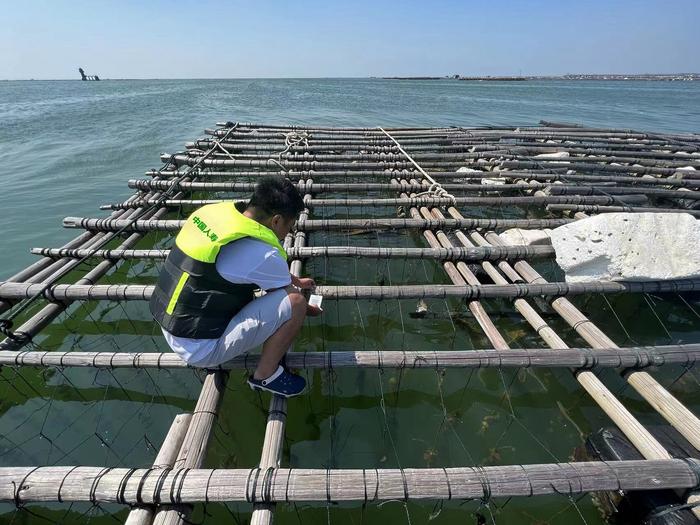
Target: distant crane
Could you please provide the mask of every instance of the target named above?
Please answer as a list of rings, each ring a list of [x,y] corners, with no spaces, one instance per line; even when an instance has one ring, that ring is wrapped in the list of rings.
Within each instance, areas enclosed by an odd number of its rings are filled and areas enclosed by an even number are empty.
[[[100,79],[98,75],[86,75],[83,69],[79,67],[79,71],[81,75],[81,80],[86,81],[100,81]]]

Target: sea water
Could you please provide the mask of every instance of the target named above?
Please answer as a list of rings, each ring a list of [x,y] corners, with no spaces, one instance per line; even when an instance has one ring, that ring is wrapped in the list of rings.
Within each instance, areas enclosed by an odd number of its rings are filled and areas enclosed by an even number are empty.
[[[56,247],[78,234],[60,227],[64,216],[104,216],[97,205],[122,201],[132,193],[125,182],[160,166],[159,152],[176,152],[218,121],[337,126],[426,126],[535,125],[541,119],[605,127],[672,132],[700,132],[700,83],[662,82],[535,81],[519,82],[401,81],[373,79],[254,79],[246,80],[205,80],[0,82],[0,232],[0,278],[6,278],[36,259],[27,252],[32,247]],[[353,468],[440,467],[562,462],[581,458],[586,436],[611,423],[566,370],[447,370],[339,369],[303,372],[309,383],[309,393],[290,401],[282,465],[304,468]],[[75,465],[146,467],[152,462],[174,416],[194,408],[203,377],[188,370],[160,371],[4,368],[0,372],[0,466]],[[296,344],[296,350],[465,350],[491,347],[468,310],[458,301],[427,301],[428,313],[415,317],[416,301],[342,302],[326,300],[322,317],[309,320]],[[600,523],[599,509],[590,497],[559,495],[546,498],[419,504],[278,505],[276,523],[563,523]],[[143,302],[74,304],[35,339],[33,348],[57,351],[168,351]],[[583,297],[572,300],[620,346],[700,342],[699,305],[690,298],[645,296]],[[229,379],[205,467],[250,468],[258,464],[269,397],[251,392],[245,385],[245,372],[234,371]],[[309,260],[304,270],[323,284],[404,284],[447,281],[441,265],[424,261],[373,260]],[[0,505],[0,522],[43,523],[47,520],[69,523],[123,521],[127,511],[119,505],[47,505],[17,512],[11,504]],[[482,302],[511,347],[540,347],[543,343],[506,300]],[[314,233],[313,243],[379,246],[423,246],[421,238],[384,232],[351,239],[346,233]],[[653,375],[697,414],[699,406],[696,371],[669,366]],[[601,379],[645,425],[664,422],[613,370],[600,372]],[[192,520],[213,523],[247,521],[250,505],[197,505]],[[101,282],[151,283],[158,270],[157,263],[129,260]],[[571,346],[586,346],[546,305],[541,313]],[[137,247],[165,246],[165,235],[152,234]],[[556,269],[542,262],[537,269],[556,276]]]

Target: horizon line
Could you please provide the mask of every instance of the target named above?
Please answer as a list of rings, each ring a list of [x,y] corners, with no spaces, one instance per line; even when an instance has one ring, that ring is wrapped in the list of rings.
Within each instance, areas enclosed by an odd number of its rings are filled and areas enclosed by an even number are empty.
[[[110,77],[100,77],[100,81],[107,80],[115,80],[119,81],[128,80],[295,80],[314,79],[318,80],[349,79],[385,79],[389,80],[398,79],[423,79],[427,78],[444,79],[455,79],[453,75],[427,75],[392,75],[346,76],[296,76],[224,77]],[[511,74],[485,75],[459,75],[460,78],[535,78],[552,79],[570,76],[629,76],[633,77],[646,76],[700,76],[700,72],[675,72],[615,73],[609,72],[607,73],[574,73],[552,74],[537,74],[515,75]],[[64,78],[0,78],[0,81],[76,81],[83,82],[82,78],[66,77]]]

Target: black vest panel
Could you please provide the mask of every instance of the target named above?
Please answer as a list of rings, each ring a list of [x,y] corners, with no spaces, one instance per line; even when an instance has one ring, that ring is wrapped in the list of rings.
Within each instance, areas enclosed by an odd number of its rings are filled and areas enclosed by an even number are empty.
[[[151,313],[155,319],[163,328],[174,336],[197,339],[215,339],[221,336],[229,322],[243,307],[254,299],[254,292],[258,287],[252,284],[234,284],[221,277],[213,263],[203,263],[188,256],[174,244],[163,267],[149,304]],[[171,314],[166,313],[169,303],[184,271],[190,274],[181,291]]]

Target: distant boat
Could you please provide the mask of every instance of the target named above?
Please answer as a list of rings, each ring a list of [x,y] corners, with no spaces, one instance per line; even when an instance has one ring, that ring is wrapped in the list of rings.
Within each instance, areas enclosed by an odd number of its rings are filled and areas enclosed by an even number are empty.
[[[100,81],[100,79],[98,75],[86,75],[83,69],[79,67],[79,71],[81,75],[81,80],[86,81]]]

